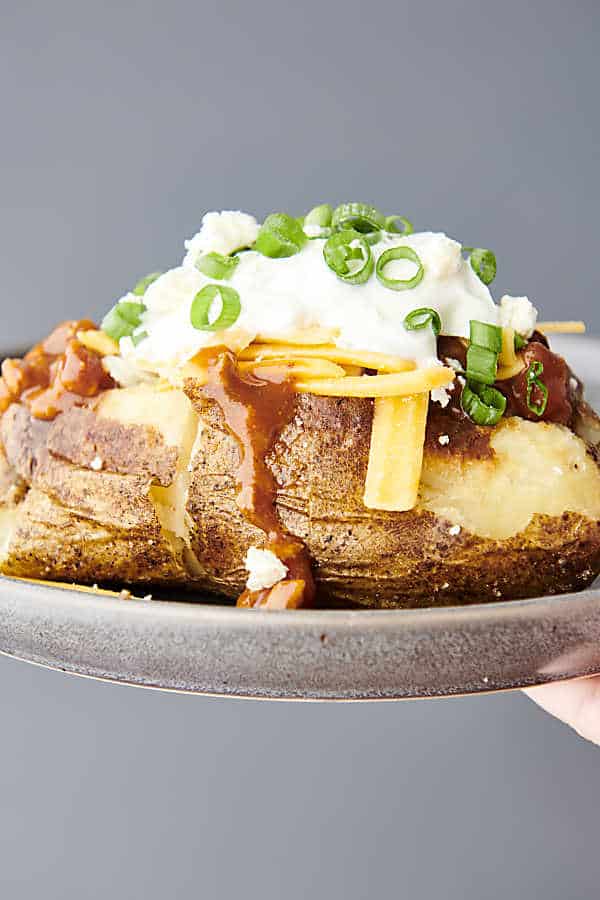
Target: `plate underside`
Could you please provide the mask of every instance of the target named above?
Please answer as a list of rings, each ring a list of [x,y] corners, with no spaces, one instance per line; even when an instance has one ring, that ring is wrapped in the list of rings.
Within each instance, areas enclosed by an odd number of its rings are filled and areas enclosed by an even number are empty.
[[[600,672],[600,588],[563,596],[453,608],[400,611],[293,611],[273,612],[240,610],[227,606],[170,601],[126,600],[100,592],[82,592],[69,588],[0,577],[0,653],[75,674],[146,687],[195,693],[268,699],[341,700],[376,700],[459,695],[515,688]],[[600,340],[564,337],[553,342],[588,385],[588,396],[598,407],[600,400],[600,382],[595,371],[600,352]]]

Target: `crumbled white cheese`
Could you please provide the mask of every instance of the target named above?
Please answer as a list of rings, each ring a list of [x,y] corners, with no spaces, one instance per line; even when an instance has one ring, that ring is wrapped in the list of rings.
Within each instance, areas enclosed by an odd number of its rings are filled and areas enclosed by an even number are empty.
[[[513,297],[509,295],[505,295],[501,298],[500,305],[500,324],[504,327],[511,328],[523,338],[530,338],[536,326],[538,313],[536,309],[527,297]]]
[[[97,455],[93,459],[90,464],[90,468],[94,471],[101,471],[103,467],[103,461],[101,457]]]
[[[438,441],[440,445],[445,446],[449,444],[450,443],[450,439],[448,435],[447,434],[443,434],[438,437]]]
[[[449,530],[449,534],[452,536],[457,536],[460,534],[461,530],[461,526],[459,525],[453,525]]]
[[[272,551],[251,547],[248,551],[245,560],[245,566],[249,574],[246,587],[251,591],[267,589],[272,587],[287,576],[288,569]]]
[[[256,219],[251,215],[237,211],[225,211],[221,212],[209,212],[203,217],[201,230],[193,237],[185,242],[187,253],[184,259],[183,266],[194,266],[203,253],[214,252],[224,255],[228,255],[242,248],[251,246],[256,240],[259,230],[259,226]]]
[[[445,360],[445,364],[450,367],[457,372],[462,372],[464,368],[460,361],[454,358],[446,357]]]
[[[446,388],[442,387],[440,388],[436,388],[431,391],[431,399],[432,401],[440,404],[443,408],[447,407],[450,401],[450,397]]]

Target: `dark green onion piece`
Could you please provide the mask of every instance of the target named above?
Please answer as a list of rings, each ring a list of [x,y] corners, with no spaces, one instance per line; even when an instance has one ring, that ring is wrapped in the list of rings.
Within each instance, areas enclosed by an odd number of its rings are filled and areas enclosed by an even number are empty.
[[[161,276],[162,272],[154,272],[139,280],[131,292],[136,296],[143,296],[149,286]]]
[[[297,220],[284,213],[276,213],[268,216],[260,230],[255,244],[254,249],[264,255],[271,258],[284,258],[292,256],[299,252],[305,244],[307,239],[302,227]]]
[[[136,328],[140,325],[141,317],[146,308],[142,302],[132,301],[119,301],[107,314],[104,318],[101,326],[102,330],[114,340],[118,342],[123,338],[132,336]]]
[[[492,385],[496,381],[498,366],[498,353],[485,347],[482,347],[475,344],[471,344],[467,352],[467,369],[466,373],[469,380],[475,381],[483,384]]]
[[[420,308],[409,313],[404,320],[404,326],[408,331],[419,330],[426,328],[430,324],[436,337],[441,333],[442,327],[440,316],[436,310],[429,308]]]
[[[464,412],[478,425],[494,426],[498,423],[506,410],[507,401],[503,394],[495,388],[483,384],[469,383],[464,386],[461,397],[461,406]]]
[[[519,334],[515,334],[514,338],[515,350],[517,352],[523,349],[527,346],[528,341]]]
[[[337,207],[333,214],[331,223],[334,230],[341,231],[354,230],[364,235],[376,231],[385,230],[386,219],[377,209],[369,205],[360,203],[346,203]]]
[[[527,371],[527,393],[526,398],[528,409],[539,417],[543,416],[548,404],[549,393],[546,385],[540,378],[544,371],[544,366],[542,362],[538,361],[532,361]],[[541,402],[536,403],[533,399],[533,392],[535,388],[542,396]]]
[[[233,274],[239,262],[239,257],[234,257],[224,256],[215,252],[210,252],[201,256],[196,263],[196,268],[206,276],[212,279],[221,280],[229,279]]]
[[[493,325],[475,320],[470,320],[470,339],[471,343],[495,352],[499,354],[502,350],[502,329],[498,326]]]
[[[233,288],[218,284],[213,284],[205,287],[197,293],[192,303],[190,316],[192,327],[204,331],[217,332],[227,329],[237,321],[241,311],[241,306],[239,294]],[[210,310],[216,297],[220,297],[222,306],[219,316],[211,323],[209,319]]]
[[[496,258],[493,252],[489,249],[477,248],[463,248],[470,250],[470,263],[474,272],[485,285],[491,284],[496,276],[497,268]]]
[[[330,204],[322,204],[310,210],[304,218],[303,224],[306,226],[316,226],[322,228],[329,228],[331,225],[333,214],[333,210]]]
[[[419,257],[413,249],[407,246],[401,246],[392,248],[384,252],[377,261],[376,270],[377,277],[384,286],[392,290],[399,291],[415,288],[423,279],[425,272],[424,267]],[[389,263],[400,259],[405,259],[414,263],[418,267],[417,271],[413,277],[409,279],[394,279],[386,277],[384,273],[385,268]]]
[[[407,218],[397,215],[393,215],[386,218],[385,230],[389,233],[398,234],[406,236],[414,233],[414,226]],[[396,223],[400,223],[402,227],[398,227]]]
[[[370,247],[365,237],[352,230],[338,232],[331,236],[324,245],[323,252],[325,261],[329,267],[339,278],[347,283],[356,285],[366,282],[372,274],[374,267],[374,263]]]

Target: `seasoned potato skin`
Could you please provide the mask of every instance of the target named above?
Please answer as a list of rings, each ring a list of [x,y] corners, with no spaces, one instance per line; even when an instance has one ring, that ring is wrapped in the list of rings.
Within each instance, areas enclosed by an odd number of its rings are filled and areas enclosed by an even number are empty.
[[[382,608],[436,606],[521,598],[583,589],[592,582],[600,570],[600,520],[568,512],[557,517],[535,516],[524,531],[506,540],[495,541],[463,531],[453,535],[451,522],[421,508],[403,513],[378,512],[364,508],[362,499],[370,441],[372,405],[368,400],[324,398],[304,394],[298,398],[296,419],[282,434],[269,461],[280,485],[277,510],[286,528],[304,540],[313,558],[321,602],[326,605]],[[207,402],[194,383],[188,383],[186,389],[205,425],[194,467],[189,503],[193,521],[192,546],[201,565],[211,572],[215,588],[234,595],[243,588],[245,577],[243,559],[248,546],[263,543],[264,535],[244,520],[235,504],[235,474],[238,462],[237,444],[225,431],[220,409]],[[439,455],[431,447],[426,456]]]
[[[144,429],[98,420],[91,411],[86,441],[80,430],[82,410],[72,410],[50,423],[42,423],[32,419],[26,408],[15,404],[4,415],[0,428],[8,467],[31,488],[18,508],[16,525],[2,569],[5,574],[34,578],[90,583],[98,582],[168,584],[187,581],[187,573],[176,550],[164,535],[149,493],[154,482],[166,477],[166,461],[173,455],[162,444],[158,432],[150,436],[146,457],[142,457],[138,471],[134,471],[133,461],[128,472],[95,471],[91,466],[99,448],[95,446],[84,466],[82,452],[97,433],[105,438],[107,426],[112,432],[115,453],[122,469],[127,458],[127,446],[139,445]],[[60,446],[60,457],[49,450],[53,446]],[[71,436],[70,449],[64,435]],[[154,466],[147,459],[154,454]],[[119,457],[119,445],[124,453]]]
[[[1,570],[7,574],[64,581],[179,586],[187,589],[217,591],[234,599],[245,588],[244,558],[249,546],[263,546],[266,536],[243,518],[236,504],[237,442],[227,433],[219,407],[204,398],[200,385],[191,378],[184,386],[201,423],[192,459],[186,512],[189,531],[185,540],[164,533],[152,493],[155,486],[169,487],[175,477],[179,449],[167,445],[158,430],[103,418],[91,410],[73,410],[41,428],[22,406],[12,406],[1,422],[0,488],[22,497],[24,484],[30,489],[17,510],[17,523]],[[505,540],[492,540],[472,533],[420,506],[407,513],[376,512],[365,508],[362,499],[369,450],[372,415],[372,401],[298,395],[295,418],[280,436],[268,460],[279,485],[277,508],[285,528],[305,541],[313,560],[321,605],[383,608],[437,606],[520,598],[582,589],[591,583],[600,570],[600,519],[569,511],[555,516],[535,515],[525,529]],[[599,425],[594,413],[582,406],[580,416],[588,441]],[[426,450],[426,464],[442,465],[449,452],[431,444]],[[453,450],[462,465],[474,464],[467,446]],[[96,455],[102,460],[102,471],[92,468]]]

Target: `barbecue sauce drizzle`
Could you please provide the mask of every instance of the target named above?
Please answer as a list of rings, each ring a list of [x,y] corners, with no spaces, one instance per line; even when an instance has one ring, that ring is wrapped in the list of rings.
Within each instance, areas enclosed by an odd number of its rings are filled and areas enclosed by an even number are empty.
[[[242,458],[237,472],[238,490],[237,504],[247,520],[267,534],[266,548],[272,551],[288,569],[287,577],[273,588],[257,591],[245,590],[238,600],[238,607],[313,607],[316,590],[309,553],[303,542],[286,531],[280,522],[276,507],[277,483],[267,463],[267,458],[281,432],[292,420],[295,414],[296,396],[292,385],[284,374],[258,378],[251,374],[240,372],[234,354],[223,348],[206,351],[201,355],[208,368],[208,382],[203,389],[204,395],[215,402],[221,410],[228,431],[237,442]]]

